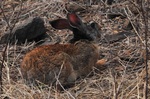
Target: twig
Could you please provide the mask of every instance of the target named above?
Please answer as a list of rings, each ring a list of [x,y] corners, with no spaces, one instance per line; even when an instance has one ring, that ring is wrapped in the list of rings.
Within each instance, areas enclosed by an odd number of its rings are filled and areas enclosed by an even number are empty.
[[[114,99],[118,99],[118,95],[116,82],[116,75],[113,69],[111,72],[111,75],[113,79],[114,91]]]
[[[2,75],[2,70],[4,66],[5,57],[7,49],[12,37],[11,35],[14,28],[16,24],[20,14],[21,13],[22,5],[23,4],[21,0],[20,9],[20,10],[17,15],[16,20],[12,26],[11,28],[9,21],[6,16],[4,11],[2,5],[0,5],[0,9],[5,20],[10,31],[8,36],[6,45],[2,54],[2,62],[0,68],[0,94],[3,94],[3,88]]]
[[[138,37],[143,45],[145,46],[145,44],[137,31],[134,25],[131,20],[131,19],[128,14],[125,8],[124,9],[125,13],[133,28]]]
[[[148,40],[147,35],[148,37],[148,13],[147,8],[148,6],[149,8],[148,4],[148,0],[147,3],[147,7],[145,7],[144,6],[142,0],[140,1],[141,7],[141,9],[144,21],[145,29],[144,33],[145,31],[145,38],[144,36],[145,40],[145,53],[146,51],[145,56],[145,69],[146,75],[145,79],[146,77],[145,82],[145,87],[144,85],[145,91],[145,95],[144,93],[145,99],[148,99],[148,43],[147,45]]]

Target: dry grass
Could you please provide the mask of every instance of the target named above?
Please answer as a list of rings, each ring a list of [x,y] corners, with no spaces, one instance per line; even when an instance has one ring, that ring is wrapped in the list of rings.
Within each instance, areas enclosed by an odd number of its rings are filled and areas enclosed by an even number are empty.
[[[3,74],[3,87],[4,93],[0,95],[1,99],[8,97],[11,99],[49,99],[53,98],[60,99],[75,99],[73,98],[82,99],[118,99],[135,99],[143,99],[144,95],[145,73],[144,69],[145,65],[144,63],[145,57],[144,32],[144,26],[143,22],[142,13],[136,8],[137,14],[132,14],[135,12],[129,6],[130,3],[124,0],[122,0],[121,3],[117,3],[113,5],[120,10],[120,6],[123,9],[127,7],[126,11],[125,11],[128,18],[131,22],[134,28],[132,31],[137,34],[136,36],[128,37],[122,41],[110,44],[98,42],[101,47],[100,52],[102,56],[99,58],[103,58],[107,59],[106,65],[102,66],[106,69],[100,70],[96,68],[92,71],[91,70],[91,75],[87,76],[85,79],[81,79],[76,81],[76,85],[72,87],[61,92],[57,91],[53,86],[39,85],[38,87],[34,86],[29,86],[25,84],[22,78],[19,66],[25,53],[30,50],[33,49],[34,43],[21,45],[20,46],[16,45],[9,45],[6,54],[6,59],[4,63]],[[57,2],[54,0],[24,0],[22,8],[21,13],[16,22],[20,22],[30,17],[40,16],[45,20],[45,26],[50,30],[47,32],[51,37],[54,43],[58,37],[61,41],[61,43],[66,41],[71,33],[67,30],[57,31],[52,29],[49,24],[47,20],[52,20],[61,17],[66,17],[67,10],[65,8],[66,2],[64,2],[68,0],[58,0]],[[123,30],[123,24],[126,20],[119,17],[111,20],[106,17],[107,11],[110,7],[106,4],[100,2],[98,6],[97,1],[90,7],[86,10],[80,13],[85,21],[93,20],[97,22],[101,25],[102,29],[103,35],[116,33]],[[5,7],[3,8],[8,19],[11,24],[13,24],[15,17],[17,13],[20,9],[20,4],[19,0],[9,0],[1,3]],[[0,35],[3,35],[4,32],[9,29],[4,18],[0,12]],[[0,60],[2,60],[2,52],[5,46],[5,44],[0,45]],[[82,0],[78,0],[80,1],[79,5],[85,7],[86,3]],[[150,85],[148,85],[148,95],[150,98]],[[150,62],[148,59],[148,64],[150,67]],[[150,68],[149,70],[149,77],[150,75]],[[134,4],[138,5],[135,1]],[[148,40],[148,46],[150,43]],[[150,17],[148,21],[150,22]],[[134,1],[136,0],[129,0]]]

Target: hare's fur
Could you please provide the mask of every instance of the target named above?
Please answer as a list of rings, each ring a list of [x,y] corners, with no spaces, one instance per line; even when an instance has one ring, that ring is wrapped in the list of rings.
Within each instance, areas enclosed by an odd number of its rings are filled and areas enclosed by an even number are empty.
[[[74,44],[61,44],[47,45],[41,46],[36,48],[30,52],[26,54],[21,65],[21,69],[23,77],[28,80],[30,81],[34,81],[37,80],[46,84],[51,84],[55,83],[57,79],[63,84],[70,83],[74,82],[78,77],[83,77],[89,73],[98,60],[99,52],[97,45],[90,43],[92,42],[86,41],[79,41]]]

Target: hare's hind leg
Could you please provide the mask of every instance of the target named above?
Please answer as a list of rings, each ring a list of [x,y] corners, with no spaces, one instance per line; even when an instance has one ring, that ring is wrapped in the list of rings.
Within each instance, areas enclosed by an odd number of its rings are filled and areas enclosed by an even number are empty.
[[[55,68],[55,72],[54,70],[55,74],[55,81],[56,79],[55,84],[56,86],[60,88],[58,89],[69,88],[69,87],[72,83],[73,85],[77,77],[77,75],[74,70],[73,67],[72,60],[71,58],[67,53],[63,52],[59,52],[58,54],[57,52],[57,56],[56,54],[54,59],[53,57],[53,62],[58,64],[57,65]]]

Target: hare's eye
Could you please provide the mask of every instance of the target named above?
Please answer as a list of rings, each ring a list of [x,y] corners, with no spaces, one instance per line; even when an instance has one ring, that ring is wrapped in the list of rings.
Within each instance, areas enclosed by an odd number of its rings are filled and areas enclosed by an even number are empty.
[[[94,23],[92,23],[90,24],[92,28],[95,28],[96,24]]]

